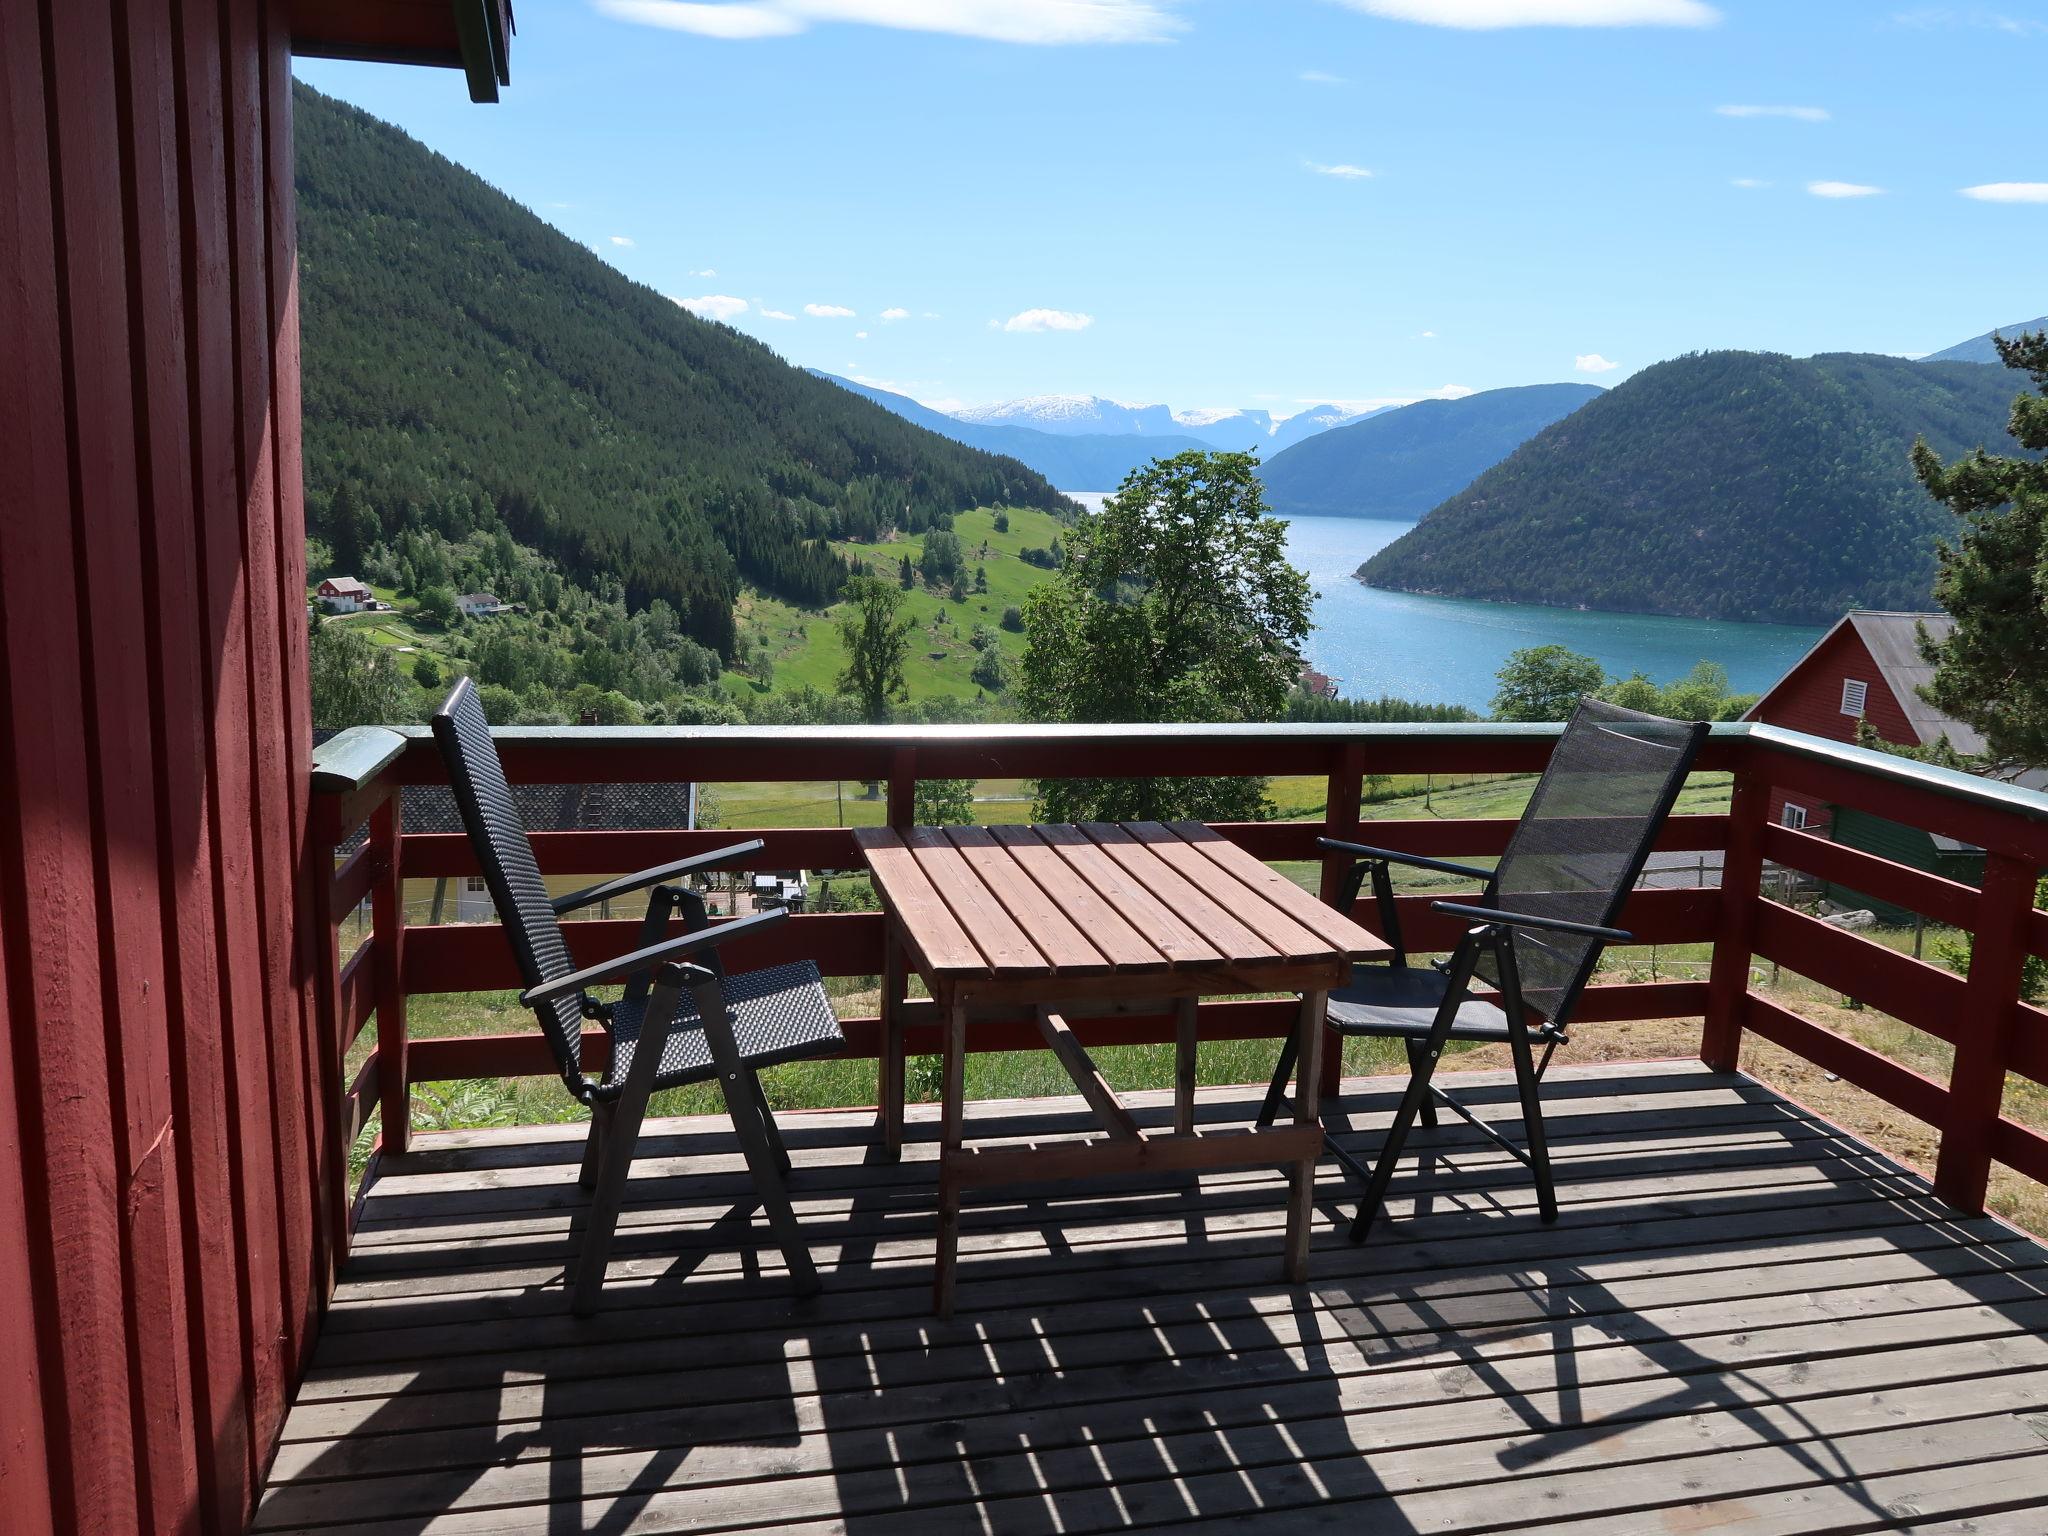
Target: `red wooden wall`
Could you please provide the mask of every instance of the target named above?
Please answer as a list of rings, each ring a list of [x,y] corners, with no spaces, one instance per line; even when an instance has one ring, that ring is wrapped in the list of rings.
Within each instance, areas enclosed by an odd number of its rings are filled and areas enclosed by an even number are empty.
[[[323,1190],[345,1154],[307,1107],[341,1090],[307,987],[307,747],[288,35],[282,0],[0,0],[0,798],[16,813],[0,817],[0,1523],[13,1533],[240,1530],[327,1293],[336,1240]]]
[[[1853,627],[1844,622],[1765,695],[1748,718],[1849,744],[1856,740],[1856,719],[1840,712],[1844,680],[1857,679],[1867,683],[1865,718],[1884,740],[1903,745],[1917,745],[1919,739],[1873,657]],[[1773,788],[1766,814],[1771,824],[1782,824],[1784,807],[1788,800],[1807,809],[1809,830],[1824,835],[1830,819],[1824,804],[1811,795],[1792,794]]]

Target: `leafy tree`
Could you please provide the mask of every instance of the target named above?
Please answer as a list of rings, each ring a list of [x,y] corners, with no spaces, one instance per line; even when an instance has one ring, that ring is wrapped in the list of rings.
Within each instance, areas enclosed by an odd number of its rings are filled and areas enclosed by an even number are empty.
[[[973,781],[968,779],[921,779],[914,784],[913,815],[918,825],[933,826],[969,825],[973,823],[972,796]]]
[[[908,651],[913,621],[898,616],[902,600],[901,590],[873,577],[863,576],[850,579],[846,586],[846,614],[837,622],[849,659],[838,680],[838,691],[856,700],[863,718],[871,723],[887,722],[890,698],[904,687],[903,663]]]
[[[1556,643],[1513,651],[1497,674],[1498,689],[1492,701],[1493,718],[1504,721],[1559,722],[1567,720],[1583,696],[1600,692],[1606,678],[1599,662]]]
[[[1640,670],[1623,679],[1607,681],[1598,692],[1601,698],[1624,707],[1680,720],[1725,721],[1740,719],[1757,700],[1757,694],[1732,694],[1725,667],[1703,659],[1682,678],[1662,687]]]
[[[974,575],[973,590],[978,594],[985,594],[988,590],[988,580],[985,565],[977,565]]]
[[[971,672],[971,680],[990,693],[1003,692],[1009,685],[1009,669],[1005,655],[1000,646],[992,644],[979,650]]]
[[[440,689],[445,679],[440,665],[430,653],[422,652],[416,655],[411,669],[414,682],[424,689],[431,691]]]
[[[949,589],[949,596],[955,603],[964,603],[968,595],[968,590],[964,573],[956,572],[952,578]]]
[[[1924,440],[1914,444],[1912,463],[1922,483],[1963,525],[1955,543],[1940,546],[1934,596],[1955,621],[1950,635],[1938,640],[1921,631],[1921,654],[1936,670],[1921,692],[1937,708],[1979,730],[1993,763],[2027,768],[2048,765],[2048,463],[2037,457],[1993,456],[1982,449],[1946,464]],[[2013,403],[2008,431],[2030,455],[2048,451],[2048,331],[1995,341],[2005,365],[2028,373],[2037,392],[2021,394]]]
[[[509,725],[516,722],[524,706],[519,693],[501,684],[484,683],[478,686],[478,698],[488,722],[493,725]]]
[[[904,553],[901,559],[899,570],[899,585],[905,591],[913,589],[916,584],[917,578],[915,568],[908,553]]]
[[[445,628],[453,624],[458,616],[455,594],[445,586],[430,586],[419,593],[417,603],[419,615],[433,624]]]
[[[1322,698],[1298,688],[1290,693],[1284,718],[1291,722],[1316,723],[1359,723],[1462,722],[1475,721],[1480,718],[1475,712],[1462,706],[1420,703],[1388,696],[1371,699]]]
[[[984,623],[975,625],[970,635],[969,643],[976,651],[984,651],[1000,645],[999,635],[994,628]]]
[[[1010,520],[1006,510],[999,510],[994,514],[993,524],[994,532],[1001,534],[1008,534],[1010,527]]]
[[[1266,514],[1253,455],[1191,451],[1132,472],[1115,495],[1073,529],[1062,570],[1032,594],[1025,615],[1027,647],[1017,691],[1029,719],[1066,722],[1213,722],[1271,720],[1279,715],[1300,665],[1298,646],[1311,627],[1308,579],[1286,561],[1284,524]],[[1263,780],[1099,779],[1042,783],[1041,811],[1054,819],[1244,819],[1257,815],[1264,803]]]
[[[936,528],[925,534],[920,569],[926,585],[936,587],[950,586],[959,578],[964,566],[964,556],[958,535],[950,530]]]
[[[1023,613],[1021,607],[1013,605],[1005,607],[1000,620],[1001,629],[1015,633],[1022,633],[1025,628]]]
[[[409,686],[398,670],[393,654],[349,626],[314,621],[309,634],[309,667],[314,725],[329,728],[408,723],[416,714]]]

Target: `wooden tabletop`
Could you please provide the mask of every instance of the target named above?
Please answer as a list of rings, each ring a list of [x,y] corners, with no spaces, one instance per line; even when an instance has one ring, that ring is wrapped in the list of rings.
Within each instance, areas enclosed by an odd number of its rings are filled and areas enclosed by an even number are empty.
[[[855,830],[880,894],[921,974],[941,982],[1137,976],[1341,965],[1387,953],[1383,941],[1200,822],[1132,823]]]

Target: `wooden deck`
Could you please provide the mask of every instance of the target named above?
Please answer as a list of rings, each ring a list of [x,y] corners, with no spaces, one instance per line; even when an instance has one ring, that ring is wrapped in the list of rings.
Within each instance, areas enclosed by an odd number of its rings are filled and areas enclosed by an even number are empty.
[[[1445,1532],[1971,1532],[2040,1535],[2048,1518],[2048,1250],[1995,1220],[1952,1220],[1917,1177],[1748,1080],[1666,1063],[1558,1071],[1546,1091],[1563,1217],[1539,1224],[1526,1175],[1462,1124],[1416,1134],[1432,1165],[1398,1178],[1383,1231],[1354,1249],[1334,1226],[1349,1192],[1326,1158],[1310,1286],[1278,1284],[1285,1193],[1277,1172],[988,1193],[967,1203],[957,1319],[930,1318],[934,1120],[914,1107],[903,1165],[872,1159],[872,1114],[788,1114],[798,1205],[828,1283],[817,1301],[793,1303],[721,1120],[650,1121],[599,1317],[571,1319],[563,1290],[580,1126],[432,1135],[383,1169],[276,1461],[258,1529],[423,1533],[706,1532],[739,1529],[928,1536],[965,1532],[1217,1531]],[[973,1105],[969,1135],[1045,1139],[1091,1123],[1079,1099]],[[1346,1084],[1357,1146],[1369,1152],[1394,1103],[1392,1083]],[[1204,1122],[1248,1120],[1256,1089],[1203,1091]],[[1517,1114],[1503,1078],[1459,1074],[1504,1125]],[[1141,1119],[1167,1117],[1166,1096],[1132,1095]]]

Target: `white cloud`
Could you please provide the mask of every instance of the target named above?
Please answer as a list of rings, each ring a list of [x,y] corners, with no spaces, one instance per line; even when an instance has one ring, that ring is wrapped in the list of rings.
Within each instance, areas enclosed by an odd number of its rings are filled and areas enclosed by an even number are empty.
[[[635,241],[629,237],[615,234],[608,237],[609,243],[616,247],[631,247],[635,246]]]
[[[1341,0],[1350,8],[1383,18],[1458,29],[1479,30],[1532,26],[1596,27],[1645,26],[1703,27],[1718,24],[1722,14],[1703,0]]]
[[[794,35],[820,23],[847,23],[918,32],[934,32],[998,42],[1034,45],[1143,43],[1165,41],[1183,26],[1170,7],[1172,0],[729,0],[725,3],[702,3],[698,0],[592,0],[599,12],[618,20],[731,40],[747,40]]]
[[[1084,313],[1045,308],[1034,308],[1020,312],[1001,322],[992,321],[991,325],[1007,332],[1073,332],[1086,329],[1094,324],[1094,316]]]
[[[718,275],[716,269],[707,268],[703,269],[691,269],[688,274],[693,277],[708,278],[714,278]]]
[[[1370,179],[1376,174],[1373,170],[1348,163],[1327,164],[1310,161],[1304,163],[1307,169],[1317,174],[1342,179]]]
[[[1575,356],[1575,369],[1583,373],[1596,374],[1610,372],[1620,368],[1619,364],[1596,353]]]
[[[938,319],[942,316],[937,312],[927,311],[922,313],[922,318],[929,319]]]
[[[1437,339],[1437,333],[1432,330],[1425,330],[1419,333],[1419,339]]]
[[[880,319],[885,322],[895,322],[909,318],[910,313],[907,309],[899,307],[891,307],[881,312]]]
[[[1767,180],[1747,177],[1733,178],[1730,184],[1739,189],[1752,190],[1768,188],[1773,184]]]
[[[1826,122],[1832,118],[1828,109],[1815,106],[1781,105],[1722,105],[1714,109],[1717,114],[1725,117],[1741,119],[1775,118],[1807,122]]]
[[[748,300],[734,296],[713,294],[694,298],[675,297],[674,302],[694,314],[720,321],[728,322],[747,311],[750,307]]]
[[[856,314],[852,309],[838,305],[814,303],[808,303],[803,306],[803,311],[806,315],[816,318],[852,318]]]
[[[1961,189],[1960,195],[1979,201],[1999,203],[2048,203],[2048,182],[2003,182],[1978,185]]]
[[[1823,180],[1808,183],[1806,189],[1811,195],[1826,199],[1854,199],[1882,195],[1885,189],[1876,186],[1839,181]]]
[[[1346,85],[1350,82],[1344,77],[1321,70],[1305,70],[1298,75],[1299,80],[1305,83],[1336,86]]]
[[[1927,30],[1942,28],[1974,28],[1997,31],[2016,36],[2048,36],[2048,21],[2017,17],[1976,6],[1965,8],[1938,6],[1920,8],[1895,14],[1892,19],[1894,25]]]
[[[796,317],[788,312],[763,306],[758,312],[763,318],[781,321],[791,321]]]
[[[854,332],[854,339],[861,340],[868,339],[869,333],[865,330]]]

